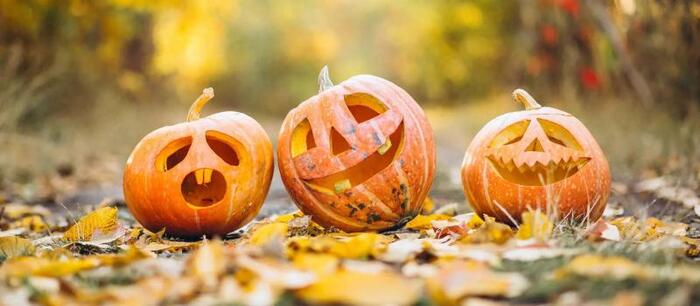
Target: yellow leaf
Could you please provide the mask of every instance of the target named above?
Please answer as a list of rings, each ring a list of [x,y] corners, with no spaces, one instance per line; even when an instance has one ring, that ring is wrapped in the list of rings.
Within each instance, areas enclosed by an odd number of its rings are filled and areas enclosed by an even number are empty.
[[[395,274],[386,272],[374,273],[365,273],[343,270],[327,276],[310,286],[298,291],[298,296],[302,299],[310,303],[333,304],[366,305],[406,305],[415,303],[419,297],[420,291],[420,282],[409,280]]]
[[[422,211],[421,209],[421,214],[427,215],[431,213],[434,209],[435,208],[435,204],[434,203],[430,197],[426,197],[424,201],[423,202]]]
[[[616,256],[611,256],[607,257],[596,255],[587,254],[578,256],[572,260],[565,266],[555,271],[554,278],[562,278],[571,274],[590,277],[601,277],[619,279],[635,278],[642,279],[650,277],[651,272],[643,266],[627,258]]]
[[[451,216],[439,214],[434,214],[430,215],[418,215],[413,219],[406,224],[406,228],[417,230],[427,230],[432,229],[432,222],[438,220],[447,220],[451,219]]]
[[[302,270],[314,272],[318,276],[324,276],[329,274],[335,272],[339,264],[339,260],[336,256],[325,254],[304,253],[300,253],[295,255],[292,261],[293,265],[297,268]]]
[[[382,235],[374,233],[362,233],[353,235],[328,235],[315,237],[301,236],[291,238],[287,246],[288,251],[293,255],[298,253],[309,252],[325,253],[344,258],[361,259],[378,255],[385,250],[387,244],[393,240],[392,238]]]
[[[123,266],[135,261],[148,257],[148,254],[134,247],[123,253],[117,254],[105,254],[82,257],[83,258],[66,258],[61,256],[56,259],[49,257],[20,257],[12,259],[5,263],[0,269],[0,277],[5,276],[15,277],[34,276],[57,277],[72,275],[81,271],[96,268],[102,266]]]
[[[19,257],[5,263],[0,270],[0,276],[9,277],[39,276],[54,277],[60,277],[74,274],[80,271],[94,268],[99,266],[100,262],[96,257],[87,257],[83,259],[75,259],[51,260],[46,258],[28,257]]]
[[[250,239],[250,243],[257,246],[261,246],[274,239],[279,239],[283,240],[286,238],[288,231],[288,225],[289,224],[285,223],[276,222],[263,225],[257,228],[251,235]]]
[[[477,213],[474,213],[471,218],[469,222],[467,222],[466,227],[469,229],[475,229],[481,226],[485,223],[484,220],[481,219]]]
[[[448,305],[459,304],[458,301],[469,296],[512,297],[516,296],[523,292],[528,287],[529,283],[525,277],[517,273],[496,272],[489,269],[487,265],[483,263],[472,261],[455,261],[444,266],[433,276],[428,279],[427,284],[428,291],[437,304],[446,304]]]
[[[77,223],[72,226],[64,233],[63,238],[69,241],[89,241],[95,236],[107,235],[117,230],[118,226],[117,219],[118,208],[110,207],[103,207],[92,212],[82,217]]]
[[[224,249],[222,243],[218,240],[207,242],[206,240],[201,247],[190,256],[188,263],[188,270],[189,274],[200,280],[205,287],[209,288],[213,288],[217,285],[219,276],[225,272],[226,264],[226,260],[224,254]]]
[[[28,216],[14,222],[10,224],[10,228],[24,228],[29,230],[33,232],[42,232],[47,231],[48,227],[41,217],[37,215]]]
[[[517,238],[522,240],[533,239],[533,238],[540,241],[545,241],[550,238],[553,230],[553,224],[547,216],[539,211],[530,211],[522,213],[522,223],[516,235]]]
[[[304,216],[302,215],[304,214],[300,211],[296,211],[296,212],[278,216],[274,221],[277,222],[282,222],[286,223],[296,218]]]
[[[376,255],[385,248],[390,239],[385,236],[374,233],[363,233],[347,238],[343,237],[341,241],[331,246],[330,253],[343,258],[365,258],[371,255]]]
[[[494,218],[487,216],[485,222],[475,215],[467,225],[468,229],[472,226],[476,227],[469,231],[467,235],[460,239],[461,242],[474,243],[490,243],[503,244],[513,237],[513,231],[510,226],[502,223],[496,222]]]
[[[11,237],[0,237],[0,261],[6,259],[14,257],[33,255],[35,251],[35,248],[33,244],[30,240],[18,237],[13,236]]]
[[[105,254],[93,255],[100,261],[100,265],[109,266],[123,266],[131,263],[138,260],[150,257],[150,253],[148,253],[132,245],[124,253],[114,254]]]

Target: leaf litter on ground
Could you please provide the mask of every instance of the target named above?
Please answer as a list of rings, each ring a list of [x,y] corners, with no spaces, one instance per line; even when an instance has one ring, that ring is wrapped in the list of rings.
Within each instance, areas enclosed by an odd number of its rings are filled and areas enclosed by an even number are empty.
[[[456,214],[457,209],[435,209],[434,214],[427,211],[407,223],[402,229],[384,233],[347,233],[322,228],[300,212],[265,218],[245,227],[241,235],[231,239],[211,238],[195,241],[184,241],[165,236],[163,231],[152,233],[134,223],[132,218],[122,218],[117,207],[101,206],[69,225],[52,222],[50,211],[13,204],[0,229],[0,305],[14,305],[20,302],[51,305],[74,304],[186,304],[202,305],[222,304],[271,305],[277,303],[372,305],[407,305],[429,303],[442,305],[498,303],[505,301],[541,303],[569,299],[638,299],[658,298],[665,294],[654,291],[635,291],[634,284],[651,288],[667,288],[672,285],[690,289],[671,293],[687,300],[697,297],[700,284],[700,270],[692,262],[700,253],[700,239],[687,237],[687,224],[652,218],[639,219],[614,213],[589,224],[559,221],[540,211],[528,211],[521,216],[522,223],[517,228],[474,213]],[[606,296],[592,289],[600,283],[615,290]]]

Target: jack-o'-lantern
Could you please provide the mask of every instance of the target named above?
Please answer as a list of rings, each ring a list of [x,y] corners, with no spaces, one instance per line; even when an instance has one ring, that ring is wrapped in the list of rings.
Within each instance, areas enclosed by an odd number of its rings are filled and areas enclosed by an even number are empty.
[[[164,229],[168,235],[183,237],[196,237],[226,234],[246,224],[257,214],[268,192],[273,170],[272,144],[263,128],[252,118],[244,114],[230,111],[218,113],[199,119],[201,109],[213,96],[213,90],[208,87],[190,108],[186,122],[160,128],[145,136],[134,149],[127,161],[124,176],[124,193],[127,206],[136,219],[146,228],[154,232]]]
[[[530,209],[548,212],[563,218],[570,218],[582,221],[594,221],[600,217],[606,205],[611,183],[608,163],[600,147],[592,135],[578,119],[567,113],[551,107],[542,107],[524,90],[518,89],[513,92],[514,99],[525,106],[525,110],[501,115],[484,126],[468,147],[462,167],[462,180],[466,196],[476,213],[492,215],[505,222],[517,222],[522,213]]]
[[[435,154],[432,130],[421,108],[403,89],[384,79],[368,75],[355,76],[335,86],[331,83],[325,66],[319,77],[319,93],[290,111],[285,119],[280,132],[277,155],[282,181],[299,208],[316,222],[327,227],[333,227],[346,231],[381,230],[397,226],[413,218],[419,211],[432,183],[435,169]]]

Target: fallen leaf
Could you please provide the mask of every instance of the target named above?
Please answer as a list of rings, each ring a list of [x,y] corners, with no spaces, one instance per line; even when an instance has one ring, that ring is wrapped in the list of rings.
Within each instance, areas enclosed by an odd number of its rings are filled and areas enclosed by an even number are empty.
[[[574,255],[583,252],[579,249],[559,248],[544,246],[529,246],[527,247],[520,247],[504,251],[500,256],[505,260],[522,261],[528,262],[543,259]]]
[[[298,297],[309,303],[336,304],[359,305],[409,305],[414,303],[418,300],[420,292],[420,283],[388,272],[368,273],[341,270],[336,273],[326,276],[307,288],[302,289],[297,292]]]
[[[77,223],[72,226],[64,233],[63,238],[69,241],[88,241],[92,240],[93,236],[98,237],[102,237],[110,235],[118,230],[117,216],[118,212],[117,208],[111,207],[103,207],[92,212],[82,217]]]
[[[99,266],[100,262],[96,257],[89,257],[78,259],[73,258],[60,260],[51,260],[46,258],[28,257],[19,257],[8,261],[0,268],[0,276],[9,277],[24,277],[32,275],[36,276],[57,277],[71,275],[81,271],[94,268]]]
[[[274,223],[265,224],[255,229],[251,235],[249,241],[253,245],[260,246],[264,245],[273,240],[279,241],[283,241],[286,237],[288,232],[288,224],[280,222],[272,222]]]
[[[393,240],[391,237],[374,233],[348,234],[332,234],[315,237],[301,236],[289,238],[287,246],[289,255],[292,256],[300,252],[306,252],[327,253],[341,258],[358,259],[367,258],[371,256],[377,256],[385,250],[387,244]]]
[[[26,232],[26,229],[22,228],[16,228],[12,229],[4,231],[0,231],[0,237],[8,237],[20,235]]]
[[[428,239],[400,239],[389,244],[386,250],[380,257],[383,260],[388,262],[401,263],[405,262],[414,255],[424,250],[426,246],[424,242]]]
[[[671,222],[667,223],[653,217],[643,220],[637,220],[633,217],[628,216],[615,219],[609,222],[618,228],[623,238],[626,239],[638,241],[649,241],[658,239],[669,236],[676,237],[682,237],[686,236],[688,225],[680,222]]]
[[[435,238],[441,238],[449,236],[453,237],[458,238],[467,234],[467,229],[465,224],[463,221],[451,220],[435,220],[431,222],[431,223]]]
[[[59,277],[72,275],[81,271],[92,269],[103,266],[122,266],[144,258],[149,258],[148,254],[134,247],[121,254],[108,254],[94,255],[77,258],[67,258],[63,256],[58,256],[54,258],[50,256],[38,257],[18,257],[7,261],[4,265],[0,267],[0,277],[21,277],[32,276]]]
[[[485,222],[475,214],[471,221],[466,226],[472,228],[462,239],[458,240],[463,243],[489,243],[504,244],[513,237],[514,233],[511,227],[505,224],[497,222],[494,218],[487,216]]]
[[[627,279],[631,278],[642,279],[647,279],[650,275],[649,271],[643,267],[627,258],[616,256],[611,256],[607,257],[589,254],[585,254],[576,257],[563,267],[554,272],[555,278],[563,278],[570,274],[592,277],[611,277],[617,279]]]
[[[405,227],[410,229],[417,230],[427,230],[432,228],[432,222],[438,220],[450,220],[452,216],[440,214],[433,214],[431,215],[418,215],[406,224]]]
[[[340,260],[335,256],[325,254],[303,253],[299,253],[293,257],[292,262],[295,267],[301,270],[305,271],[309,271],[313,272],[316,276],[324,276],[332,273],[336,271],[338,267]]]
[[[620,206],[619,207],[615,207],[609,204],[605,208],[603,213],[603,217],[608,218],[616,217],[620,216],[624,214],[624,207]]]
[[[6,259],[16,257],[33,255],[36,250],[33,244],[30,240],[24,238],[16,237],[0,237],[0,262]]]
[[[299,289],[308,286],[317,279],[315,274],[310,272],[298,270],[294,266],[287,263],[278,261],[268,258],[256,259],[246,256],[237,256],[236,261],[237,267],[251,271],[260,280],[274,288],[287,289]]]
[[[52,214],[45,206],[39,205],[30,205],[15,203],[10,203],[8,204],[0,205],[3,210],[3,216],[8,219],[15,220],[25,216],[35,215],[44,216],[48,216]]]
[[[224,254],[224,249],[222,243],[218,240],[212,241],[205,241],[200,248],[190,255],[187,266],[188,274],[197,279],[202,283],[204,287],[210,290],[214,288],[218,283],[218,279],[224,272],[226,268],[226,260]]]
[[[437,304],[454,304],[466,297],[471,296],[514,297],[520,295],[529,285],[528,280],[523,276],[517,273],[495,272],[490,270],[486,264],[474,261],[457,261],[442,267],[438,273],[427,281],[428,290],[433,298],[437,301]]]
[[[20,228],[27,229],[32,232],[44,232],[48,229],[48,225],[44,222],[41,216],[37,215],[33,215],[31,216],[27,216],[15,221],[10,224],[10,228]]]
[[[431,198],[427,196],[423,202],[423,203],[421,211],[421,214],[425,215],[429,215],[435,209],[435,205]]]
[[[596,241],[598,240],[602,240],[621,241],[621,235],[618,227],[611,224],[607,222],[603,219],[599,219],[599,220],[589,226],[585,233],[588,239]]]
[[[553,224],[547,216],[538,210],[534,211],[527,211],[522,214],[522,222],[516,235],[517,238],[521,240],[534,239],[538,241],[547,241],[551,236],[553,229]]]
[[[296,218],[298,218],[304,216],[304,215],[301,211],[297,210],[295,212],[283,215],[277,216],[274,220],[274,222],[279,222],[286,223]]]

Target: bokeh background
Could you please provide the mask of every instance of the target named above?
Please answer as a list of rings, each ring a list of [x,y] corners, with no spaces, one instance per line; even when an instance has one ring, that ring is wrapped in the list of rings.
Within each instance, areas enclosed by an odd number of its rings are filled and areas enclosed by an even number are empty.
[[[700,191],[700,2],[692,0],[664,1],[611,0],[607,1],[561,0],[511,1],[367,1],[143,0],[0,0],[0,188],[3,201],[19,198],[31,202],[81,203],[106,196],[119,198],[122,163],[138,140],[156,127],[183,121],[189,105],[205,87],[214,86],[216,97],[204,113],[233,110],[249,113],[263,124],[274,141],[285,112],[317,92],[316,77],[322,66],[328,65],[335,83],[362,72],[387,78],[405,89],[427,110],[438,140],[439,173],[434,185],[433,198],[464,203],[457,176],[464,149],[481,126],[499,114],[521,108],[510,100],[510,92],[517,87],[525,88],[543,104],[561,108],[579,117],[598,139],[609,158],[616,183],[670,174],[677,183]],[[277,180],[270,196],[285,197]]]

